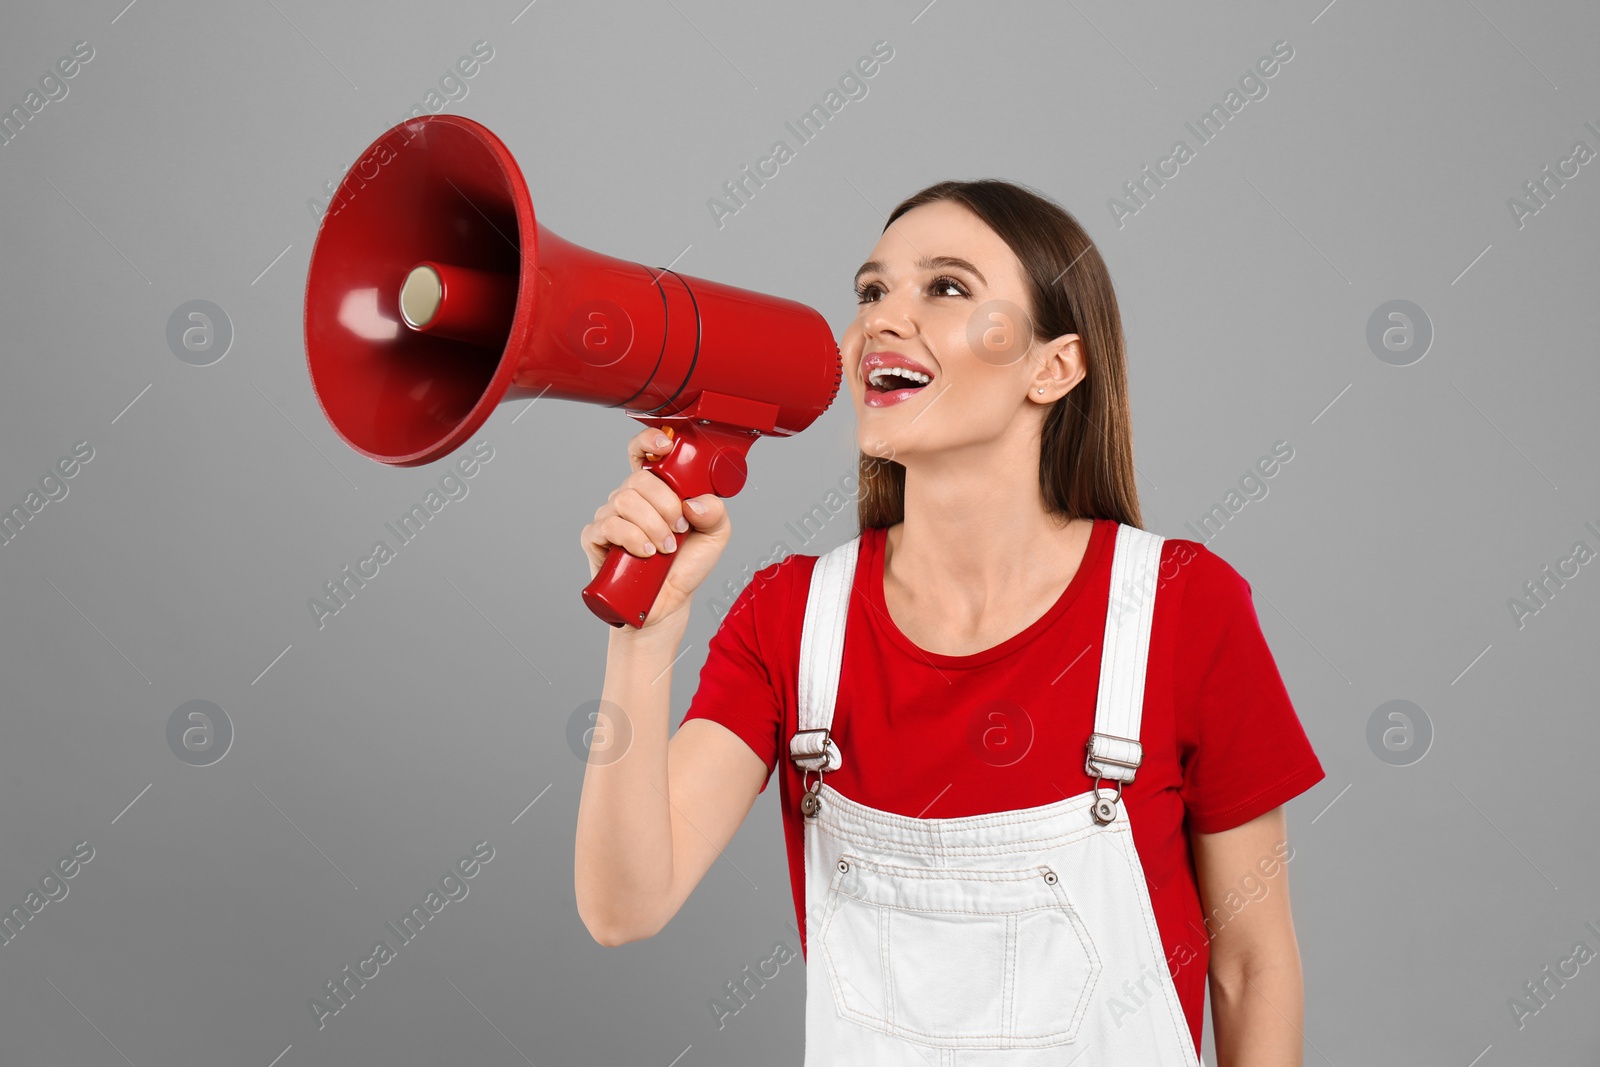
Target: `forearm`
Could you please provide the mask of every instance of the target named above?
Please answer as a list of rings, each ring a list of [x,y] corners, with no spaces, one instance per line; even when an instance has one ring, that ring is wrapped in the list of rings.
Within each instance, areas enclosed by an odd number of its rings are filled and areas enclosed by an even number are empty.
[[[683,628],[680,624],[654,632],[618,628],[611,633],[597,731],[590,748],[579,805],[575,849],[575,888],[580,915],[593,934],[604,943],[618,943],[647,934],[653,921],[653,907],[664,898],[673,876],[673,847],[667,769],[672,664],[679,651]]]
[[[1210,980],[1213,1028],[1218,1067],[1303,1067],[1303,979],[1297,951],[1237,966],[1218,967],[1214,958]]]

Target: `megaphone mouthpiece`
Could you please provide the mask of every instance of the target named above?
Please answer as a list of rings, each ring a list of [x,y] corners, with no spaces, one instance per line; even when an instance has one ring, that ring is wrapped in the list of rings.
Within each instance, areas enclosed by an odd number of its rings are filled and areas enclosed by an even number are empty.
[[[401,286],[398,302],[402,321],[412,330],[450,338],[485,348],[497,347],[507,335],[515,312],[518,290],[517,275],[424,261],[411,269]]]

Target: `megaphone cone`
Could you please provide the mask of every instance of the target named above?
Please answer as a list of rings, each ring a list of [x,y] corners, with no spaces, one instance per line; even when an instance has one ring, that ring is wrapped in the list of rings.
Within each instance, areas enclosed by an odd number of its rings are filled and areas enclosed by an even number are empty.
[[[745,484],[745,456],[755,437],[801,433],[833,402],[841,377],[840,355],[825,318],[804,304],[607,256],[564,240],[538,223],[521,171],[502,141],[470,118],[440,115],[412,119],[388,130],[365,151],[340,184],[323,218],[308,270],[304,315],[308,368],[318,403],[337,434],[354,450],[383,463],[410,467],[442,458],[468,440],[502,401],[547,397],[620,408],[643,423],[671,429],[674,443],[667,456],[645,464],[683,498],[709,492],[731,497]],[[643,624],[674,557],[671,553],[639,558],[616,545],[583,596],[593,612],[614,626]]]

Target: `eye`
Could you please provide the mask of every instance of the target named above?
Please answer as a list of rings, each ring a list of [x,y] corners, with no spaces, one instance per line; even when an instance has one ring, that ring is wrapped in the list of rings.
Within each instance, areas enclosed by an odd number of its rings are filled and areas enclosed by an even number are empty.
[[[928,286],[928,296],[972,296],[966,290],[966,286],[946,274],[934,279]],[[875,282],[867,282],[856,286],[856,303],[861,304],[870,304],[883,296],[883,286]]]

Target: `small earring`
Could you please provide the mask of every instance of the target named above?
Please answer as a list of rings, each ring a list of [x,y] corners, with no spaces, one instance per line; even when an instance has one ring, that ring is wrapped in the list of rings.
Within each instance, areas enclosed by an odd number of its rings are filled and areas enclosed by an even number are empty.
[[[1041,387],[1037,389],[1038,393],[1042,394],[1046,391]]]

